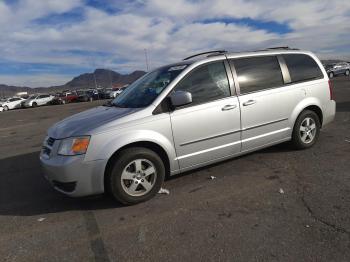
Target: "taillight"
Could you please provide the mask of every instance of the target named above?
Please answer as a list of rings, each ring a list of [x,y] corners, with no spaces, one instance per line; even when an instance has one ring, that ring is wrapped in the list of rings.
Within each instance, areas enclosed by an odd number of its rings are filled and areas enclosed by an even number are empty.
[[[331,81],[332,80],[328,80],[329,88],[330,96],[330,100],[334,100],[333,89],[333,85]]]

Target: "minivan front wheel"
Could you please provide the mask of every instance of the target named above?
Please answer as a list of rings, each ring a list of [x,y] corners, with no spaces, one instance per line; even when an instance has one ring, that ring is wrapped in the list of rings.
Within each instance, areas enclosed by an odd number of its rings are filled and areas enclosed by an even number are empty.
[[[310,147],[314,145],[318,138],[320,130],[320,121],[318,116],[315,112],[308,110],[304,110],[299,116],[296,121],[293,131],[292,138],[292,142],[294,146],[298,149],[305,149]]]
[[[129,148],[122,151],[116,158],[107,182],[108,190],[112,197],[123,204],[130,205],[139,203],[151,199],[159,190],[164,180],[165,174],[165,167],[160,157],[154,152],[146,148],[134,147],[136,148]]]

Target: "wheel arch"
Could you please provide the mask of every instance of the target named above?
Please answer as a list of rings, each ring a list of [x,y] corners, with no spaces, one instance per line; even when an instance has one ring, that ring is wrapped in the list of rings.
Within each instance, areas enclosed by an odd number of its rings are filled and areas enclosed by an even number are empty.
[[[313,98],[313,99],[305,101],[299,104],[294,110],[292,114],[292,120],[293,126],[292,124],[293,128],[295,124],[297,119],[302,112],[306,110],[309,110],[315,112],[319,118],[321,127],[322,127],[323,121],[323,115],[322,108],[319,101],[317,99]]]
[[[114,161],[115,161],[122,152],[123,150],[134,147],[141,147],[149,149],[156,153],[162,160],[165,166],[166,176],[167,178],[170,174],[170,160],[168,154],[164,148],[158,144],[154,142],[148,141],[136,141],[138,142],[133,142],[125,145],[115,151],[110,157],[107,162],[104,173],[104,186],[105,190],[108,190],[109,186],[106,186],[107,181],[113,166]]]
[[[319,119],[321,127],[322,127],[323,121],[323,114],[321,108],[316,105],[311,105],[307,107],[302,111],[300,113],[306,110],[308,110],[312,111],[316,113]]]

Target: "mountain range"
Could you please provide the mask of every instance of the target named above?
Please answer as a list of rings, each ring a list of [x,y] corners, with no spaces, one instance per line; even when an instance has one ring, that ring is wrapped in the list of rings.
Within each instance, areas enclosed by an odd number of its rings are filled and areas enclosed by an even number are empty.
[[[63,85],[47,87],[41,87],[33,88],[22,86],[11,86],[3,84],[0,84],[0,97],[7,97],[12,96],[19,92],[38,93],[52,93],[59,92],[65,90],[73,90],[90,88],[101,87],[107,88],[112,86],[119,87],[133,82],[147,72],[141,71],[135,71],[129,74],[121,74],[117,72],[111,70],[103,69],[97,69],[92,73],[85,73],[73,78],[72,80]]]

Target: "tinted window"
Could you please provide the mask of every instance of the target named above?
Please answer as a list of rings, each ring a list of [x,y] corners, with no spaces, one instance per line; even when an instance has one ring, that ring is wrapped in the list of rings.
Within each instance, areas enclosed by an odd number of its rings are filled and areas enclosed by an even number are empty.
[[[236,71],[241,92],[241,94],[248,93],[270,88],[282,86],[283,84],[283,79],[281,71],[278,60],[275,56],[265,56],[263,57],[257,57],[237,59],[233,60]]]
[[[286,54],[288,55],[283,55],[284,58],[287,66],[288,67],[292,83],[293,82],[297,82],[314,79],[323,78],[323,76],[322,72],[317,64],[314,60],[314,59],[307,55],[301,54]]]
[[[216,62],[201,66],[193,71],[187,76],[176,86],[175,91],[179,91],[180,90],[190,92],[192,95],[192,101],[193,101],[191,105],[204,103],[218,99],[230,96],[230,91],[228,79],[226,73],[225,67],[223,62]]]

